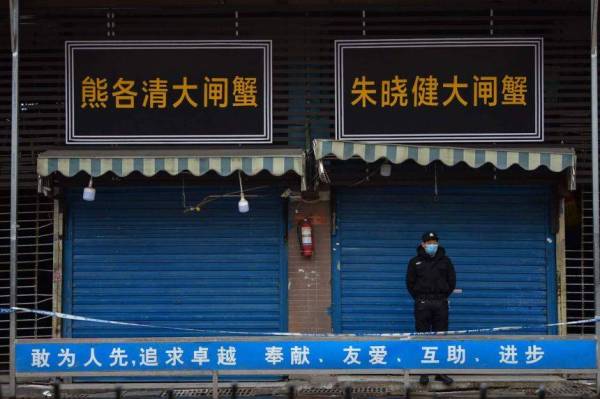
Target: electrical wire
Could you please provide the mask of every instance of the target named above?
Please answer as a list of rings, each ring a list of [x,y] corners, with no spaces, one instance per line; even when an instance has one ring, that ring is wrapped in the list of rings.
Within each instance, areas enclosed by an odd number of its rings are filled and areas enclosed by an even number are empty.
[[[211,194],[203,198],[203,200],[198,203],[194,206],[184,208],[184,212],[196,212],[200,211],[203,206],[209,203],[217,200],[223,198],[238,196],[241,194],[241,191],[233,191],[235,192],[230,192],[222,194]],[[264,185],[246,189],[245,192],[246,193],[268,188],[269,186]],[[256,198],[260,197],[260,195],[246,195],[245,198]]]
[[[355,182],[350,185],[352,187],[359,185],[367,181],[379,172],[379,168],[375,168],[373,171],[368,174],[363,178]]]

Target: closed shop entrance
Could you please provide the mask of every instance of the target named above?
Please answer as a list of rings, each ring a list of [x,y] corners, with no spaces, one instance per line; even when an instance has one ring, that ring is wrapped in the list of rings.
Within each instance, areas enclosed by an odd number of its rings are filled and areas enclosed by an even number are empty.
[[[450,299],[450,330],[483,328],[512,325],[553,323],[557,319],[554,235],[551,231],[551,191],[545,187],[519,187],[483,186],[444,188],[435,199],[431,188],[397,187],[342,188],[336,191],[336,217],[333,241],[333,309],[334,331],[346,333],[373,332],[414,332],[413,303],[405,284],[407,262],[415,255],[422,233],[428,230],[436,231],[453,262],[457,273],[457,289]],[[551,333],[549,329],[541,327],[519,333]]]
[[[64,269],[63,310],[68,313],[102,319],[212,331],[212,335],[227,334],[227,330],[256,332],[287,331],[287,257],[284,241],[284,218],[282,201],[277,190],[267,189],[257,194],[248,213],[238,213],[238,197],[219,199],[206,204],[199,212],[184,212],[181,188],[170,187],[128,188],[102,188],[94,202],[83,202],[79,189],[68,196],[67,205]],[[203,333],[91,323],[83,321],[66,321],[63,336],[77,338],[96,337],[199,336]],[[198,203],[210,195],[226,193],[227,188],[219,187],[187,188],[185,200],[190,204]]]

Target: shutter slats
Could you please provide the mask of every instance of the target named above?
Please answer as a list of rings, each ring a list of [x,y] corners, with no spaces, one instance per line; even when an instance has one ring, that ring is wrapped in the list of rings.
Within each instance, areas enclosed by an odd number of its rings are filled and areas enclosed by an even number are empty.
[[[273,193],[253,199],[249,214],[238,214],[236,198],[221,198],[207,205],[198,213],[183,213],[180,188],[120,189],[101,188],[94,203],[84,203],[77,192],[70,197],[71,248],[68,278],[71,291],[65,291],[66,303],[72,313],[95,318],[207,330],[280,331],[285,325],[282,315],[282,272],[281,253],[283,244],[281,200]],[[178,336],[182,332],[73,322],[71,337]],[[225,190],[187,189],[187,200],[196,203],[206,196]]]
[[[547,190],[540,188],[476,188],[477,193],[462,189],[446,188],[435,202],[429,189],[388,187],[363,189],[342,189],[338,194],[337,210],[338,222],[337,238],[340,254],[339,292],[336,328],[345,333],[374,332],[414,332],[413,304],[405,285],[407,263],[414,255],[422,233],[427,230],[437,231],[457,271],[457,287],[463,292],[454,294],[450,301],[450,330],[497,327],[508,325],[549,324],[547,291],[547,267],[554,267],[547,258],[548,204]],[[547,333],[545,327],[525,331],[525,333]]]

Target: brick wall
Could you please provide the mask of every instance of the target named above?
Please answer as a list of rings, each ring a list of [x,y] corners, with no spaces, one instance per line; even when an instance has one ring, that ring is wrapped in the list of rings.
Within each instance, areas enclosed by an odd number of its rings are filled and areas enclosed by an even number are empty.
[[[290,221],[288,247],[288,300],[289,332],[317,333],[332,332],[332,325],[329,310],[331,303],[331,254],[330,205],[328,201],[322,201],[311,203],[299,201],[290,201],[289,216]],[[313,228],[314,255],[310,258],[304,258],[300,252],[297,231],[297,222],[306,217],[312,220]]]

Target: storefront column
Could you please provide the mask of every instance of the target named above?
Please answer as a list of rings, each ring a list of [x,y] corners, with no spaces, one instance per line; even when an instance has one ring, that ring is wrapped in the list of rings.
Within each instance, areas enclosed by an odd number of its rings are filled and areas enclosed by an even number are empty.
[[[558,205],[558,229],[556,235],[556,261],[558,297],[558,322],[567,322],[567,317],[566,266],[566,253],[565,230],[565,202],[564,198],[561,198]],[[567,335],[567,325],[560,325],[558,331],[560,335]]]
[[[331,237],[330,222],[331,218],[330,207],[327,194],[321,194],[321,200],[311,201],[310,203],[297,200],[290,201],[289,210],[288,253],[288,308],[289,332],[322,333],[332,332],[332,327],[330,311],[331,301]],[[311,258],[306,258],[302,256],[299,243],[297,229],[298,222],[308,217],[312,224],[313,232],[314,252]]]

